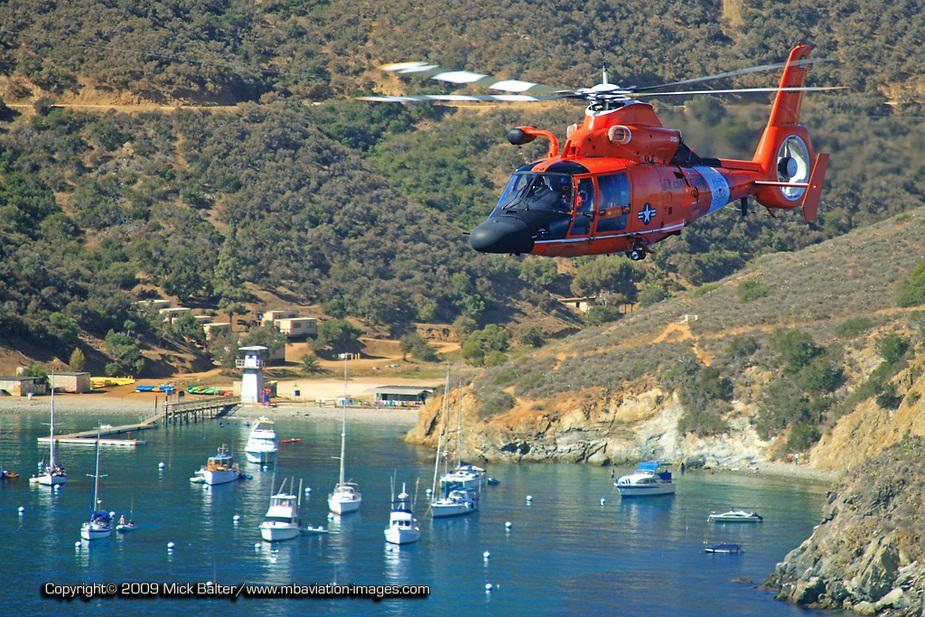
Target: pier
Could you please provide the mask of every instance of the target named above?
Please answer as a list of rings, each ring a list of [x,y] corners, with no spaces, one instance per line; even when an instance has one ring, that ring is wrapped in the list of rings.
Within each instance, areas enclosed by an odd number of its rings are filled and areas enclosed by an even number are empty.
[[[98,438],[101,446],[111,446],[132,447],[146,444],[146,442],[138,439],[103,439],[103,437],[126,434],[145,430],[156,429],[158,421],[164,420],[165,426],[216,419],[228,415],[240,405],[240,396],[218,396],[200,400],[190,401],[166,402],[163,411],[137,423],[114,426],[108,424],[88,430],[55,436],[55,443],[62,444],[96,445]],[[41,444],[50,442],[51,437],[41,437],[37,439]]]
[[[189,401],[166,402],[164,413],[160,413],[151,419],[152,423],[161,417],[169,424],[197,422],[201,420],[220,418],[229,414],[241,404],[240,396],[228,395],[230,396],[215,396],[199,400]]]

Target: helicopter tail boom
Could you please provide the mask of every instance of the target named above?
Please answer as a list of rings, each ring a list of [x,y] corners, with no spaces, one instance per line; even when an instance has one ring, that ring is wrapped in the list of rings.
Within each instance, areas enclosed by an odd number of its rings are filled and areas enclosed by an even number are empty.
[[[752,161],[757,163],[766,180],[755,182],[759,189],[755,194],[756,201],[769,208],[781,208],[788,209],[802,206],[805,221],[809,222],[815,219],[829,155],[815,155],[808,131],[799,124],[799,119],[810,46],[799,44],[791,50],[767,124]]]

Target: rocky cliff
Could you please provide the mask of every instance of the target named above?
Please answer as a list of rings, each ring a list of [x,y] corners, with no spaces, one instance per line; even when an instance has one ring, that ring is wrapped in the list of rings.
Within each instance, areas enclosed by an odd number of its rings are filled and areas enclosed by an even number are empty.
[[[751,461],[764,460],[769,443],[760,439],[745,412],[730,421],[730,431],[721,435],[704,438],[678,434],[677,423],[684,411],[676,396],[655,388],[634,394],[628,394],[592,404],[573,400],[560,402],[556,412],[547,411],[548,404],[523,405],[485,420],[478,420],[475,399],[463,396],[463,459],[490,462],[573,462],[599,465],[644,460],[684,461],[693,466],[741,466]],[[435,446],[443,397],[437,397],[421,414],[418,425],[408,433],[405,441]],[[449,409],[456,409],[458,390],[450,392]]]
[[[778,598],[809,607],[824,608],[847,608],[861,614],[893,617],[922,615],[925,596],[925,517],[921,508],[925,500],[925,442],[920,438],[909,438],[857,466],[837,483],[830,492],[820,525],[816,527],[811,537],[787,555],[766,584],[779,592]]]

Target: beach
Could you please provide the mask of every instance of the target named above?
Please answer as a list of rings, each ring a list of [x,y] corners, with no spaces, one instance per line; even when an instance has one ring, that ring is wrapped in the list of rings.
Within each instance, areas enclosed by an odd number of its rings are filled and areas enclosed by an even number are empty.
[[[159,408],[162,412],[165,396],[161,393],[135,391],[134,385],[108,388],[104,391],[79,394],[55,394],[55,414],[63,416],[107,416],[137,414],[139,419],[154,416]],[[271,406],[253,405],[242,405],[229,417],[238,418],[254,418],[262,416],[279,419],[296,419],[308,422],[341,419],[342,409],[332,404],[322,406],[315,403],[315,397],[333,399],[343,396],[345,383],[341,380],[311,380],[311,399],[294,401],[281,399]],[[401,427],[411,429],[418,421],[420,408],[348,406],[347,413],[349,422],[371,423]],[[779,476],[823,482],[834,482],[842,472],[820,470],[804,465],[780,462],[762,461],[741,469],[720,469],[740,473]],[[0,417],[25,413],[46,413],[50,408],[50,396],[35,397],[31,400],[25,397],[8,396],[0,398]],[[368,397],[368,391],[383,382],[379,378],[357,378],[348,381],[347,393],[351,398]]]

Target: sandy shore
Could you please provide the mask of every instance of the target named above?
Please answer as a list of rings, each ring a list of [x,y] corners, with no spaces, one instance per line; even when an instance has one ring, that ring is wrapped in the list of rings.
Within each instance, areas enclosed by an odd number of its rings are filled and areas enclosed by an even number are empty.
[[[56,414],[71,416],[79,415],[88,416],[137,415],[141,418],[156,414],[156,405],[162,410],[165,396],[147,392],[135,392],[133,387],[113,388],[109,391],[83,394],[62,394],[55,397]],[[297,419],[307,421],[327,421],[341,418],[341,408],[332,406],[320,406],[306,402],[292,402],[282,401],[274,407],[252,406],[241,406],[232,417],[253,418],[264,415],[274,419]],[[718,468],[714,471],[753,474],[763,474],[822,482],[834,482],[842,472],[818,470],[804,465],[778,462],[754,462],[746,467],[736,468]],[[348,418],[350,422],[376,423],[399,426],[410,429],[418,422],[419,409],[391,408],[347,407]],[[31,399],[20,397],[0,397],[0,416],[27,413],[47,413],[50,408],[50,397],[44,396]],[[365,381],[354,384],[358,390],[367,386]],[[338,385],[342,396],[343,386],[342,380]]]
[[[55,396],[55,414],[62,416],[91,416],[136,415],[140,417],[155,416],[156,407],[163,411],[164,397],[155,398],[154,393],[139,393],[131,392],[121,396],[110,393],[66,394]],[[282,402],[274,406],[242,406],[233,413],[232,417],[253,418],[265,415],[273,419],[303,419],[307,421],[337,419],[342,417],[341,407],[321,406],[298,402]],[[396,408],[347,407],[348,421],[370,422],[401,425],[411,428],[418,420],[418,409]],[[0,416],[27,413],[48,413],[50,409],[50,396],[29,399],[21,397],[0,397]]]

